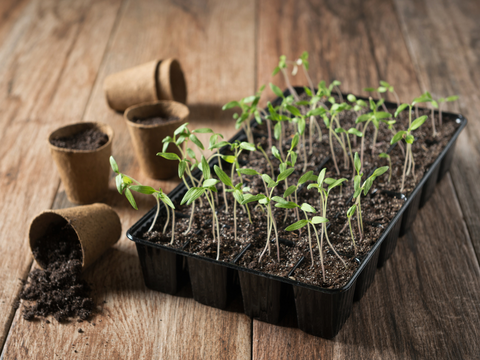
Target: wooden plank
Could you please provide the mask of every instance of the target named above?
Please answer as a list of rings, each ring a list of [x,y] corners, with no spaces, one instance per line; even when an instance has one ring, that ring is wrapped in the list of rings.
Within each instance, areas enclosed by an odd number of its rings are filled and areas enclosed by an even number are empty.
[[[352,315],[335,340],[325,340],[304,334],[288,321],[282,326],[274,326],[255,321],[253,326],[253,355],[255,359],[276,358],[396,359],[411,358],[453,358],[457,355],[473,356],[477,348],[473,335],[478,334],[477,315],[474,308],[478,306],[477,274],[479,270],[471,246],[471,241],[463,226],[461,210],[456,205],[452,182],[445,179],[435,191],[434,198],[419,213],[419,217],[406,237],[399,240],[399,247],[393,257],[379,272],[373,285],[361,302],[354,305]],[[273,1],[260,2],[259,46],[258,57],[260,83],[268,82],[279,55],[284,54],[291,58],[298,56],[304,50],[309,51],[311,59],[311,72],[315,81],[337,79],[342,81],[344,91],[360,93],[363,87],[377,84],[381,78],[394,85],[402,100],[407,101],[421,93],[412,62],[405,44],[393,4],[385,1],[372,0],[341,5],[319,1],[314,3],[305,1],[285,2],[281,8]],[[448,229],[438,225],[440,219],[451,219],[452,227]],[[456,283],[454,292],[449,292],[445,281]],[[305,79],[300,77],[298,83],[306,85]],[[457,336],[460,332],[470,344]],[[449,270],[447,263],[455,268],[455,272]],[[465,348],[456,345],[460,340]],[[450,239],[440,243],[438,239]],[[277,77],[276,83],[282,85]]]
[[[100,1],[72,2],[30,2],[24,9],[18,17],[10,32],[5,36],[0,49],[0,155],[2,159],[0,166],[0,196],[2,200],[0,230],[2,235],[0,241],[0,284],[0,344],[3,344],[14,313],[14,305],[21,287],[20,279],[25,279],[32,261],[26,237],[29,221],[35,214],[51,206],[58,187],[59,179],[45,141],[49,132],[55,128],[72,121],[80,120],[92,88],[97,70],[119,5],[119,1]]]
[[[480,123],[478,117],[480,109],[480,75],[478,71],[480,60],[480,53],[478,35],[480,31],[480,3],[474,0],[444,1],[440,7],[436,1],[395,1],[402,27],[410,53],[417,69],[418,77],[424,91],[429,90],[435,96],[461,95],[459,102],[448,108],[463,114],[469,119],[469,125],[459,138],[451,172],[455,189],[478,257],[480,260],[480,223],[477,218],[480,211],[480,189],[478,185],[480,157]]]
[[[251,318],[235,311],[223,311],[197,304],[186,289],[182,296],[176,297],[149,290],[145,288],[134,244],[123,235],[118,244],[87,271],[87,279],[93,283],[96,299],[107,301],[92,323],[72,323],[65,325],[25,322],[17,312],[5,351],[5,358],[24,357],[33,352],[44,358],[87,358],[91,359],[124,358],[152,359],[157,358],[179,359],[186,358],[249,358],[251,351]],[[194,127],[211,127],[229,137],[235,132],[231,114],[220,112],[221,105],[233,99],[251,95],[254,91],[254,1],[225,2],[220,0],[183,6],[165,1],[128,1],[122,9],[116,30],[112,37],[83,120],[99,120],[113,126],[115,130],[113,152],[122,171],[141,181],[169,192],[179,181],[156,181],[146,178],[140,171],[131,148],[131,143],[122,115],[107,108],[103,92],[103,80],[109,74],[156,58],[175,57],[180,61],[185,73],[189,91],[190,121]],[[125,199],[116,192],[113,179],[107,201],[120,214],[124,232],[155,204],[153,198],[137,195],[139,211],[134,211]],[[54,205],[58,207],[69,206],[61,187]],[[84,334],[77,333],[79,328],[85,330]]]

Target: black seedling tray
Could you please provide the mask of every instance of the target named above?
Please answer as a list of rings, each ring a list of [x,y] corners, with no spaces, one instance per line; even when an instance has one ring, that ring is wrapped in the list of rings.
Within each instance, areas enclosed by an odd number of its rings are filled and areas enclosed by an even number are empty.
[[[425,204],[432,194],[436,184],[448,171],[452,161],[457,137],[467,123],[467,119],[458,114],[444,113],[454,117],[460,125],[446,146],[408,197],[401,194],[385,192],[389,195],[403,198],[405,202],[367,255],[360,260],[360,265],[348,283],[340,289],[327,289],[294,281],[295,270],[304,258],[300,260],[287,277],[278,277],[235,265],[237,261],[250,246],[245,247],[233,262],[228,263],[192,254],[188,252],[145,240],[141,237],[151,225],[156,211],[155,206],[127,231],[127,237],[136,244],[146,286],[154,290],[174,295],[190,277],[194,299],[200,303],[222,309],[226,308],[230,297],[239,279],[243,300],[245,313],[254,318],[273,324],[278,323],[286,307],[295,305],[299,329],[309,334],[326,338],[332,338],[337,334],[351,313],[353,302],[361,299],[373,281],[377,267],[381,267],[395,250],[398,237],[408,231],[415,219],[418,209]],[[169,195],[172,201],[180,201],[186,191],[184,184],[179,184]],[[230,142],[245,136],[242,130],[232,138]],[[386,102],[386,106],[393,107],[397,104]],[[300,95],[304,88],[295,88]],[[282,100],[278,98],[273,103],[278,103]],[[218,162],[216,157],[211,166]],[[323,167],[328,158],[319,167]],[[257,124],[252,122],[253,128]]]

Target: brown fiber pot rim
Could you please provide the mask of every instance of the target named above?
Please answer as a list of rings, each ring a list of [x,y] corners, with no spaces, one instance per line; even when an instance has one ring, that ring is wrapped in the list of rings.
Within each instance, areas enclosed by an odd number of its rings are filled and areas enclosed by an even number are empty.
[[[159,60],[157,65],[155,78],[156,86],[157,98],[160,99],[163,97],[169,98],[181,103],[186,104],[187,98],[187,88],[184,74],[179,61],[173,58],[168,58],[163,60]]]
[[[129,126],[141,129],[149,129],[160,128],[165,126],[169,126],[173,124],[182,124],[189,115],[189,110],[187,106],[179,102],[174,101],[170,100],[159,100],[159,101],[143,103],[131,106],[125,110],[124,117]],[[155,110],[159,111],[157,108],[168,105],[173,105],[177,108],[178,112],[169,112],[163,115],[177,116],[179,119],[166,122],[159,124],[143,124],[134,122],[130,119],[136,114],[134,114],[137,109],[145,109],[152,108],[152,115],[149,116],[155,116]]]
[[[47,141],[51,149],[59,152],[72,153],[92,153],[100,151],[108,146],[112,143],[114,134],[112,127],[107,124],[98,122],[80,122],[67,125],[59,128],[53,131],[48,137]],[[71,149],[58,147],[52,144],[51,140],[62,137],[70,136],[75,134],[81,131],[90,129],[92,128],[96,129],[102,132],[108,136],[108,141],[103,145],[93,150],[87,150]]]

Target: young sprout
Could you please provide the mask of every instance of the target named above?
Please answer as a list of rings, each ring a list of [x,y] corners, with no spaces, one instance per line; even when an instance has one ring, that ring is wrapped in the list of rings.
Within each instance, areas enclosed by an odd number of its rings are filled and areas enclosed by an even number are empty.
[[[438,108],[438,103],[432,98],[431,94],[427,91],[419,97],[415,99],[414,98],[413,105],[416,105],[415,106],[419,103],[430,103],[431,105],[431,117],[432,121],[433,137],[437,137],[437,133],[435,125],[434,113],[434,109]],[[418,119],[418,112],[416,107],[416,115]]]
[[[388,91],[388,92],[393,93],[394,97],[395,96],[397,104],[397,108],[400,104],[400,101],[398,96],[393,86],[386,82],[381,80],[379,83],[380,83],[380,87],[377,90],[378,93],[384,93]]]
[[[455,95],[454,96],[450,96],[445,98],[439,98],[438,100],[439,108],[438,106],[439,116],[439,120],[440,128],[442,125],[442,107],[443,103],[448,102],[452,102],[458,100],[459,96]]]
[[[384,103],[384,99],[381,94],[382,92],[386,92],[384,91],[380,91],[382,87],[376,88],[370,87],[369,87],[362,89],[366,92],[368,92],[372,93],[377,92],[379,99],[380,97],[381,102],[379,106],[383,106],[382,107],[385,112],[389,112],[388,111]]]
[[[339,87],[341,84],[341,82],[337,80],[333,80],[331,84],[327,87],[325,81],[321,80],[319,84],[317,94],[318,96],[327,98],[330,103],[333,104],[335,103],[335,99],[332,95],[332,91],[335,89],[340,100],[340,102],[343,102],[343,96],[341,92],[340,91]]]
[[[138,210],[135,200],[131,191],[133,191],[148,195],[152,195],[155,199],[157,203],[157,210],[153,221],[148,231],[152,231],[158,217],[160,208],[159,199],[164,204],[167,214],[167,220],[163,229],[163,234],[165,234],[170,218],[169,206],[172,210],[172,221],[171,228],[172,226],[171,245],[174,241],[175,211],[174,212],[175,207],[169,197],[161,189],[157,190],[152,187],[143,185],[131,177],[119,172],[118,166],[113,156],[110,156],[110,162],[112,169],[117,175],[115,180],[118,192],[125,195],[127,199],[135,210]]]
[[[302,105],[306,106],[310,106],[309,115],[310,113],[309,122],[309,140],[310,146],[309,155],[312,155],[313,151],[313,140],[314,130],[317,129],[319,140],[320,142],[322,139],[322,131],[316,119],[316,116],[320,116],[326,113],[329,109],[320,101],[321,97],[317,95],[311,90],[307,87],[304,87],[305,93],[310,97],[310,101],[300,101],[295,104],[298,106]],[[324,106],[319,109],[317,109],[317,104]]]
[[[356,206],[355,204],[349,208],[347,212],[347,218],[349,226],[350,233],[354,249],[354,253],[356,256],[357,252],[356,245],[351,223],[351,219],[354,214],[356,210]]]
[[[242,205],[243,199],[244,201],[242,187],[241,189],[242,184],[240,183],[235,186],[233,185],[233,181],[228,176],[221,168],[215,165],[214,170],[221,182],[225,185],[231,188],[226,191],[231,192],[235,200],[233,213],[234,219],[234,233],[235,241],[237,241],[237,229],[236,208],[237,202]],[[248,204],[245,205],[248,212],[248,216],[251,223],[252,222],[248,208]]]
[[[349,135],[355,135],[354,139],[355,138],[358,137],[362,137],[363,135],[360,131],[355,128],[351,128],[348,130],[346,130],[340,127],[339,127],[335,129],[336,134],[337,133],[344,133],[346,136],[350,157],[352,164],[354,163],[353,153],[351,147],[350,138],[349,140]],[[355,169],[353,166],[353,173],[352,180],[355,175]]]
[[[293,95],[296,101],[300,100],[299,99],[298,95],[294,88],[293,88],[291,84],[286,70],[287,68],[287,63],[286,56],[282,54],[279,58],[279,62],[277,67],[273,70],[272,76],[275,76],[278,72],[282,72],[282,74],[285,80],[287,87],[292,95]]]
[[[411,132],[419,128],[426,120],[428,116],[424,115],[414,120],[406,131],[400,131],[395,134],[391,140],[391,144],[395,144],[403,138],[407,144],[406,149],[406,154],[404,168],[402,178],[402,183],[400,192],[404,191],[405,175],[409,176],[410,170],[412,170],[414,177],[415,165],[412,149],[412,145],[415,139]]]
[[[257,145],[257,149],[259,149],[261,151],[270,167],[271,173],[273,178],[274,176],[274,169],[272,164],[270,160],[260,143],[258,144]],[[272,149],[272,146],[271,147]]]
[[[328,202],[328,197],[332,189],[333,189],[348,180],[344,178],[337,180],[330,178],[325,178],[326,168],[322,169],[322,170],[317,178],[317,183],[308,185],[307,189],[316,188],[321,197],[322,213],[322,217],[326,218]],[[323,239],[324,235],[329,245],[332,249],[336,256],[341,260],[345,267],[347,267],[345,262],[339,255],[331,243],[328,237],[328,232],[326,228],[325,223],[322,223],[321,239],[320,244],[320,249],[323,249]],[[323,271],[323,251],[320,251],[321,257],[322,267]],[[326,190],[323,186],[324,183],[328,185],[328,187]],[[325,274],[324,276],[324,282],[325,280]]]
[[[389,172],[388,183],[390,183],[392,174],[392,170],[391,159],[390,155],[386,153],[380,153],[379,156],[380,158],[384,158],[388,160],[389,168]]]
[[[219,260],[220,254],[221,238],[220,236],[219,223],[215,208],[215,203],[213,193],[217,193],[216,185],[219,181],[219,180],[211,178],[210,168],[202,154],[202,162],[200,168],[203,174],[203,178],[205,178],[202,185],[197,187],[191,187],[184,196],[181,202],[181,205],[185,204],[190,205],[197,199],[201,196],[204,195],[211,208],[212,212],[212,229],[213,241],[217,240],[217,255],[216,260]],[[215,229],[217,230],[217,234],[215,234]]]
[[[330,147],[335,168],[338,176],[340,173],[338,167],[334,150],[332,138],[332,134],[334,135],[341,146],[344,156],[344,168],[348,169],[349,165],[348,160],[348,155],[346,149],[345,143],[340,138],[334,130],[334,125],[336,122],[337,128],[341,128],[338,117],[340,113],[345,110],[350,106],[345,103],[340,104],[333,104],[329,111],[331,118],[324,114],[323,116],[322,116],[326,127],[329,131],[329,139]],[[343,134],[340,135],[343,137]]]
[[[282,122],[286,121],[290,121],[290,118],[277,112],[277,111],[269,101],[267,105],[268,107],[269,113],[270,114],[266,116],[266,119],[273,121],[271,122],[276,122],[275,126],[274,127],[274,138],[279,141],[278,142],[278,148],[280,149],[280,153],[283,159],[284,156],[283,151],[283,134],[284,132],[282,128]]]
[[[376,144],[376,140],[381,120],[387,118],[391,117],[391,114],[387,112],[378,111],[378,107],[383,104],[384,100],[382,99],[375,103],[372,99],[369,99],[370,108],[371,112],[357,117],[356,122],[357,124],[365,121],[365,125],[363,126],[361,148],[361,162],[363,167],[364,142],[365,134],[368,126],[371,121],[374,125],[375,130],[374,131],[374,135],[372,147],[372,157],[374,154]]]
[[[295,73],[296,66],[301,66],[309,84],[311,92],[313,93],[314,91],[314,86],[312,80],[309,75],[308,73],[309,67],[309,63],[308,59],[309,55],[307,51],[304,51],[300,57],[296,61],[296,65],[295,64],[294,69]]]
[[[354,164],[357,174],[354,179],[354,190],[353,201],[355,201],[357,216],[358,227],[361,240],[363,237],[363,224],[361,206],[361,195],[363,191],[365,197],[373,184],[374,180],[379,176],[385,173],[389,168],[388,166],[381,167],[376,169],[373,174],[362,183],[361,182],[363,175],[361,171],[362,166],[361,161],[357,153],[355,153],[354,160]]]
[[[267,212],[267,239],[265,247],[259,258],[259,264],[265,252],[268,249],[270,255],[270,240],[272,224],[275,232],[275,238],[277,249],[277,258],[280,262],[280,250],[277,227],[275,219],[273,215],[271,204],[272,201],[276,202],[281,197],[273,197],[273,192],[282,180],[283,181],[292,173],[293,169],[288,169],[278,175],[276,182],[268,175],[259,173],[252,169],[240,169],[239,171],[244,174],[253,175],[260,175],[264,184],[265,190],[265,194],[258,194],[254,196],[249,194],[245,195],[242,204],[243,206],[251,202],[258,201],[258,203],[266,208]]]
[[[365,109],[368,109],[368,105],[365,101],[361,99],[357,99],[352,93],[347,96],[347,100],[354,104],[353,105],[352,109],[356,112],[357,117],[361,115],[360,112]],[[353,141],[353,145],[356,146],[357,144],[357,137],[354,137]],[[356,125],[356,129],[358,130],[361,125],[360,123]]]
[[[240,107],[241,111],[241,114],[235,113],[233,116],[236,121],[236,129],[243,128],[247,136],[248,142],[253,143],[254,141],[253,135],[251,129],[250,122],[253,116],[257,122],[257,123],[262,124],[262,119],[261,114],[263,110],[257,107],[262,93],[265,87],[263,85],[255,95],[244,98],[239,101],[232,101],[226,104],[222,107],[222,111],[236,107]]]
[[[317,230],[315,225],[320,224],[324,224],[328,222],[328,219],[320,216],[314,216],[309,220],[307,212],[312,213],[316,213],[316,211],[310,204],[304,203],[300,206],[292,202],[288,203],[279,203],[274,206],[279,207],[290,207],[294,206],[301,209],[304,213],[306,219],[299,220],[289,226],[284,230],[289,231],[295,231],[307,226],[309,243],[310,253],[311,255],[312,267],[314,266],[314,262],[312,240],[310,229],[310,226],[312,226],[314,230],[316,237],[318,247],[321,260],[321,264],[324,283],[325,281],[325,272],[323,260],[323,256],[322,245],[319,239]]]

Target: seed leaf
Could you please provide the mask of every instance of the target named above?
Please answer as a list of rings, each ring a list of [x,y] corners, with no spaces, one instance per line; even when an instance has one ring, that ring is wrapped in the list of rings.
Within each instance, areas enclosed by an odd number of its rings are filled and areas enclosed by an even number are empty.
[[[241,174],[248,175],[260,175],[256,170],[247,168],[248,169],[238,169],[237,171],[241,173]]]
[[[292,231],[297,230],[303,227],[308,224],[308,220],[303,219],[298,221],[293,224],[292,224],[285,229],[287,231]]]
[[[310,178],[313,173],[313,171],[308,171],[308,172],[301,176],[299,180],[298,179],[298,183],[299,185],[303,184],[310,179]]]
[[[194,134],[190,134],[189,138],[190,138],[191,141],[201,149],[204,150],[204,146],[203,145],[200,141]]]
[[[404,130],[397,132],[393,137],[390,143],[393,144],[397,143],[398,141],[402,139],[404,134],[406,134],[406,131],[402,131]]]
[[[354,205],[350,207],[347,212],[347,217],[349,217],[349,218],[353,216],[355,212],[356,208],[356,205]]]
[[[312,221],[313,224],[327,223],[329,220],[323,217],[318,216],[314,216],[316,217],[313,217],[311,221]]]
[[[160,156],[168,160],[181,160],[179,156],[177,154],[173,153],[167,153],[161,152],[163,153],[157,153],[157,156]]]
[[[137,185],[133,185],[129,188],[133,191],[148,195],[155,193],[156,191],[155,189],[149,186]]]
[[[283,181],[284,180],[293,173],[294,169],[295,168],[289,168],[279,174],[277,178],[277,182]]]
[[[283,195],[284,197],[285,198],[291,195],[297,188],[295,185],[292,185],[288,187],[286,191],[285,191]]]
[[[426,120],[428,116],[426,115],[424,115],[414,120],[411,125],[409,130],[412,131],[418,129]]]
[[[135,200],[132,193],[131,192],[129,188],[128,187],[125,191],[125,195],[127,199],[130,203],[132,207],[136,210],[138,210],[138,208],[136,204]]]
[[[388,171],[389,167],[388,166],[384,166],[382,167],[381,167],[375,170],[372,176],[375,177],[381,176],[383,174],[387,171]]]
[[[110,156],[109,160],[110,160],[111,167],[114,172],[118,174],[119,172],[118,166],[114,158],[112,157],[114,156]]]
[[[222,110],[225,110],[230,109],[234,107],[241,107],[239,102],[237,101],[233,101],[229,102],[222,107]]]
[[[410,105],[407,104],[401,104],[397,109],[394,114],[394,117],[397,117],[399,113],[400,113]]]
[[[289,112],[293,115],[297,117],[301,117],[302,116],[300,110],[297,108],[291,105],[287,105],[286,107]]]
[[[356,152],[354,156],[354,166],[357,172],[358,173],[359,173],[361,169],[361,164],[362,166],[360,158],[358,154],[358,152]]]
[[[224,184],[228,186],[233,187],[233,183],[232,182],[228,175],[219,167],[216,164],[214,167],[215,174],[216,173],[219,178]]]
[[[256,149],[254,145],[250,143],[246,142],[242,142],[241,144],[240,142],[240,148],[244,150],[251,151],[255,151]]]
[[[300,206],[301,210],[302,210],[306,212],[316,213],[316,209],[310,205],[306,203],[304,203]]]
[[[279,97],[284,98],[284,97],[283,93],[279,87],[271,83],[269,84],[271,89],[275,94],[276,95]]]

